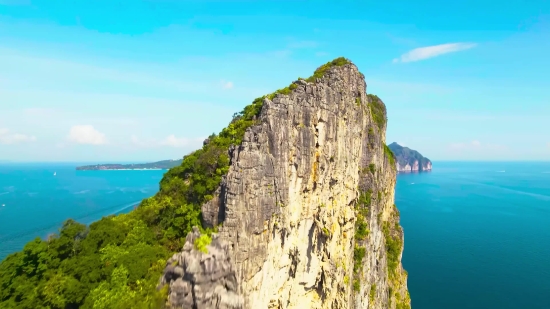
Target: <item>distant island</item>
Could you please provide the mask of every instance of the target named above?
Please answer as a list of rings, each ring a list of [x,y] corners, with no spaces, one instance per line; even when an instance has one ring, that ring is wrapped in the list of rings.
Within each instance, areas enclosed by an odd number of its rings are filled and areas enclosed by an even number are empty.
[[[405,147],[404,147],[394,142],[387,146],[394,154],[396,158],[396,167],[398,172],[415,172],[432,171],[432,165],[431,161],[427,158],[421,155],[418,151]]]
[[[134,164],[102,164],[82,166],[76,167],[76,170],[141,170],[156,169],[154,170],[163,169],[169,169],[173,167],[181,165],[182,161],[181,159],[179,160],[166,160],[155,162],[150,163]]]

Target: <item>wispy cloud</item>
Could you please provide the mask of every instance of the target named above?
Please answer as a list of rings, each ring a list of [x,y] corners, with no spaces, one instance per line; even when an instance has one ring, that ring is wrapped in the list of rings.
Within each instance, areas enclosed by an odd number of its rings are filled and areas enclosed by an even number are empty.
[[[234,85],[233,82],[229,81],[226,81],[222,80],[221,82],[223,90],[224,89],[232,89]]]
[[[70,128],[68,138],[69,141],[80,144],[99,145],[105,144],[107,142],[104,134],[100,132],[90,125],[77,125]]]
[[[451,43],[431,46],[418,48],[412,50],[402,55],[398,58],[393,59],[393,63],[404,62],[413,62],[427,59],[439,56],[444,54],[461,51],[473,48],[478,44],[474,43],[464,43]]]
[[[179,148],[189,146],[199,141],[199,139],[191,139],[183,137],[184,138],[178,138],[174,135],[172,134],[162,140],[161,140],[159,144],[163,146],[167,146]]]
[[[11,133],[8,129],[2,128],[0,128],[0,144],[14,144],[19,143],[32,142],[36,141],[36,137],[19,133]]]
[[[179,148],[188,147],[196,147],[200,145],[205,138],[195,138],[177,137],[173,134],[170,135],[160,140],[156,139],[141,139],[134,135],[132,135],[130,139],[132,144],[139,147],[149,148],[152,147],[164,147],[162,146],[169,147]]]
[[[181,79],[171,74],[171,76],[162,76],[168,74],[165,72],[159,72],[154,66],[148,65],[144,65],[136,70],[120,65],[118,68],[109,64],[96,64],[76,61],[68,59],[47,57],[34,55],[7,48],[0,47],[0,63],[8,65],[7,69],[14,69],[19,68],[18,74],[49,74],[49,81],[60,83],[65,82],[69,79],[75,81],[83,81],[96,80],[109,82],[124,83],[160,88],[181,92],[202,92],[209,91],[213,84],[211,81],[200,81],[188,79]]]
[[[453,151],[463,151],[484,150],[503,150],[507,149],[507,147],[503,145],[496,144],[490,143],[482,143],[478,140],[474,140],[468,143],[461,142],[457,143],[452,143],[449,145],[449,149]]]

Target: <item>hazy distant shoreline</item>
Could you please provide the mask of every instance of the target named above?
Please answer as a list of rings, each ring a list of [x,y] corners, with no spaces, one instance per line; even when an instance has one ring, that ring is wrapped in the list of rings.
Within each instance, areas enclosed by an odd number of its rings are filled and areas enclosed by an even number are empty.
[[[76,170],[165,170],[181,165],[182,161],[181,159],[179,160],[166,160],[149,163],[133,164],[101,164],[81,166],[76,167]]]

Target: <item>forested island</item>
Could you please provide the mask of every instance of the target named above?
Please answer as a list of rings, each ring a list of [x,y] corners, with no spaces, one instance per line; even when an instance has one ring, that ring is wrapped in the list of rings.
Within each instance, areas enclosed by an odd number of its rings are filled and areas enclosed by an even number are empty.
[[[416,172],[429,171],[432,169],[432,165],[431,161],[427,158],[423,156],[417,151],[400,145],[395,142],[388,145],[389,149],[393,152],[396,158],[396,168],[398,172]]]
[[[134,164],[102,164],[82,166],[76,167],[76,170],[134,170],[157,169],[169,169],[181,165],[182,161],[181,159],[179,160],[164,160],[150,163]]]
[[[45,239],[36,238],[0,263],[0,308],[99,309],[154,309],[167,308],[240,309],[273,308],[371,308],[410,309],[410,297],[407,287],[407,274],[401,263],[404,241],[398,210],[394,203],[396,158],[386,145],[387,114],[385,105],[379,97],[367,93],[365,77],[349,59],[338,58],[319,67],[311,77],[294,81],[288,86],[254,100],[232,119],[226,127],[181,161],[160,161],[176,165],[164,174],[158,192],[129,213],[108,216],[88,226],[68,219],[58,233]],[[148,164],[113,165],[109,168],[151,168],[165,166],[157,162]],[[90,169],[108,169],[109,165],[97,165]]]

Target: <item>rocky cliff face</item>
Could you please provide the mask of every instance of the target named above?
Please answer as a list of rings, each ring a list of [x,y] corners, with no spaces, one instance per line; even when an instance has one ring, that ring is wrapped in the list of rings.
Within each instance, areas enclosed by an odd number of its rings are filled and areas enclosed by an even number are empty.
[[[376,97],[367,95],[364,77],[352,63],[330,67],[323,76],[310,82],[299,80],[293,83],[290,93],[265,98],[258,123],[246,131],[242,144],[230,149],[230,168],[214,198],[202,206],[204,225],[213,227],[221,223],[214,247],[220,248],[216,260],[228,261],[226,266],[215,267],[209,254],[198,252],[187,243],[183,253],[191,256],[178,272],[180,277],[174,275],[170,260],[161,284],[170,283],[171,305],[180,307],[185,293],[193,303],[189,308],[224,308],[219,300],[236,292],[243,302],[235,301],[235,308],[255,309],[328,308],[408,308],[410,304],[406,282],[406,274],[401,265],[403,233],[399,223],[399,214],[394,204],[395,158],[385,145],[386,117],[384,104]],[[218,288],[219,293],[203,292],[204,285],[193,283],[188,274],[194,271],[208,279],[208,291]],[[214,304],[209,307],[200,307],[198,298],[190,290],[198,290],[202,293],[201,304]],[[228,285],[227,275],[234,272],[235,280]],[[201,263],[211,266],[196,267]]]
[[[396,168],[398,172],[404,172],[402,173],[412,172],[431,171],[432,167],[432,163],[430,162],[426,162],[423,164],[421,166],[419,162],[420,161],[416,160],[412,162],[412,166],[411,164],[407,162],[403,163],[396,162]]]
[[[415,172],[432,171],[432,165],[431,161],[427,158],[422,156],[418,151],[400,145],[394,142],[388,145],[389,149],[393,152],[396,158],[396,168],[398,172],[405,172],[403,173]]]

